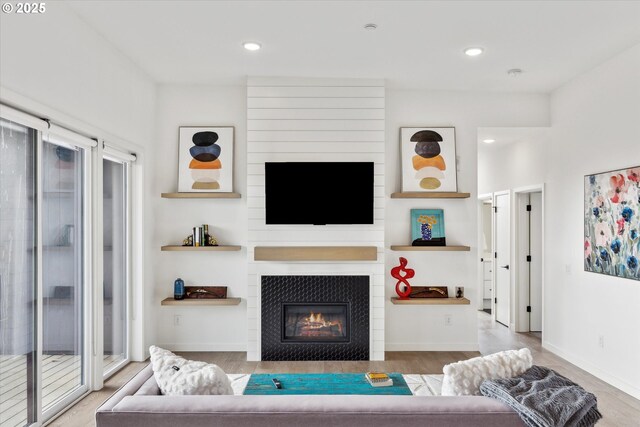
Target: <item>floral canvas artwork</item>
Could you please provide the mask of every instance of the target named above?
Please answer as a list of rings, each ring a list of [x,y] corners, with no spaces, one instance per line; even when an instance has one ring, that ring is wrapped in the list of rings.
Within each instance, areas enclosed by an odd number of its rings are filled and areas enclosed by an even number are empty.
[[[584,261],[585,271],[598,273],[636,280],[640,280],[639,260],[640,256],[640,167],[636,167],[585,176],[585,194],[584,225],[585,229],[584,248]]]

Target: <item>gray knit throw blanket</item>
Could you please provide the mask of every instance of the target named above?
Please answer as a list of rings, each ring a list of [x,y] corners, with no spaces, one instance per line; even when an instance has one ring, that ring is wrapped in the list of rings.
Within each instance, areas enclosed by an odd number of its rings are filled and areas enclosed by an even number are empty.
[[[592,426],[603,417],[598,410],[596,397],[568,379],[547,368],[534,365],[522,374],[512,378],[486,380],[479,386],[482,395],[496,399],[506,404],[516,411],[527,426],[534,427],[583,427]]]

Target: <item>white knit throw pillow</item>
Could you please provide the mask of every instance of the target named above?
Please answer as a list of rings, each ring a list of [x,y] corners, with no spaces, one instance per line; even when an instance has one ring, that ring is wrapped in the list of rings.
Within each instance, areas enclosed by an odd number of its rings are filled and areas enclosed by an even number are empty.
[[[510,350],[497,353],[482,357],[478,357],[467,360],[445,365],[443,369],[444,376],[442,386],[442,396],[475,395],[480,395],[479,387],[482,381],[489,379],[506,378],[510,378],[519,375],[524,372],[532,366],[532,356],[529,348],[525,348],[518,350]]]
[[[228,378],[224,371],[216,365],[203,362],[187,360],[167,350],[151,345],[150,350],[152,369],[157,383],[163,395],[233,395],[233,391]]]

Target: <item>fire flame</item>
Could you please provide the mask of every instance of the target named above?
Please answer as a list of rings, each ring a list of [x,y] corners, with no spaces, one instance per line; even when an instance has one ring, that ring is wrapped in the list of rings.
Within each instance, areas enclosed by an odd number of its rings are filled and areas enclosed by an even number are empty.
[[[316,313],[310,312],[310,315],[304,319],[304,324],[312,329],[318,329],[325,328],[333,326],[337,326],[341,335],[342,333],[342,323],[339,321],[326,321],[324,318],[322,313]]]

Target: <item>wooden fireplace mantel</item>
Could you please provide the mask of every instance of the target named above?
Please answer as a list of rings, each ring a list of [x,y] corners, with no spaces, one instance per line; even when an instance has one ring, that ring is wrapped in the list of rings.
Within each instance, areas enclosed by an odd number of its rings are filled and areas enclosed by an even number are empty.
[[[254,260],[257,261],[377,261],[377,246],[256,246],[254,252]]]

